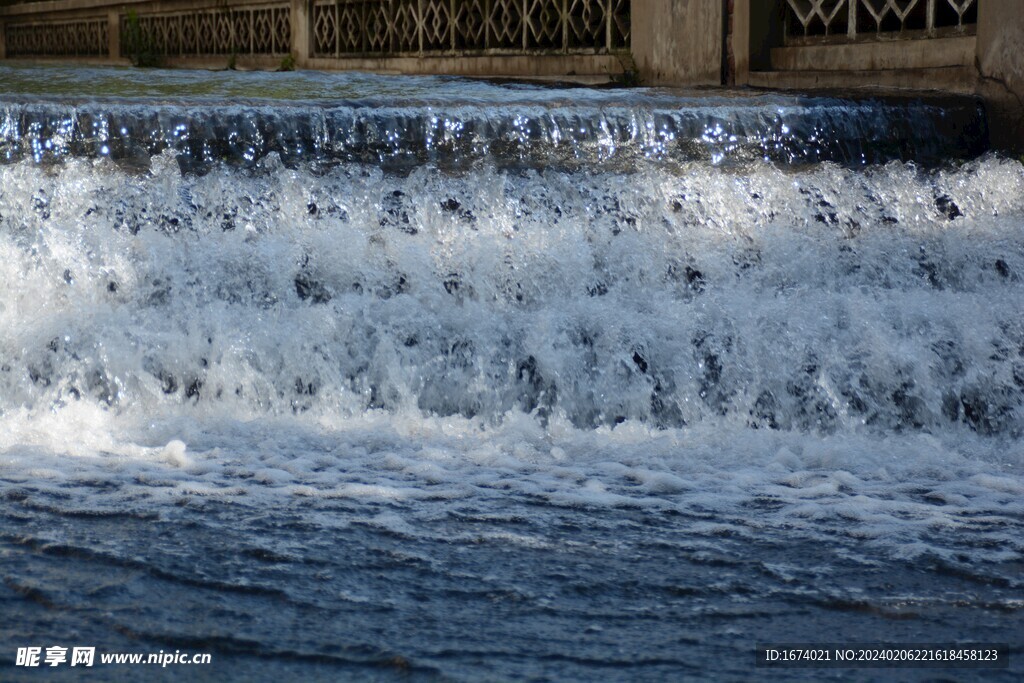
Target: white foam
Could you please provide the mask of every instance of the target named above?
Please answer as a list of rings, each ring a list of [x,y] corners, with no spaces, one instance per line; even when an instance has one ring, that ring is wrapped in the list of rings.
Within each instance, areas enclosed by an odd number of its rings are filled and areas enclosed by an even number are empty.
[[[880,545],[903,557],[939,551],[943,530],[984,527],[993,543],[977,553],[995,558],[1021,550],[1015,537],[1024,491],[1020,371],[1024,334],[1019,303],[1024,295],[1024,166],[992,158],[933,175],[899,163],[861,173],[829,165],[794,173],[759,164],[740,173],[700,166],[644,169],[633,175],[504,173],[485,169],[466,178],[419,170],[404,178],[351,168],[319,176],[278,167],[252,174],[215,170],[203,177],[182,176],[168,156],[145,175],[127,174],[104,162],[69,161],[58,173],[27,164],[0,166],[0,474],[7,485],[54,492],[73,487],[80,505],[121,508],[205,495],[258,506],[282,499],[309,506],[356,503],[391,506],[395,533],[417,534],[416,518],[435,508],[514,495],[555,506],[633,509],[713,516],[705,532],[742,535],[773,528],[812,535],[822,528]],[[332,297],[323,303],[298,298],[299,275]],[[964,214],[951,221],[933,205],[936,193],[947,193]],[[449,196],[472,216],[453,214],[439,204]],[[221,229],[233,211],[234,230]]]

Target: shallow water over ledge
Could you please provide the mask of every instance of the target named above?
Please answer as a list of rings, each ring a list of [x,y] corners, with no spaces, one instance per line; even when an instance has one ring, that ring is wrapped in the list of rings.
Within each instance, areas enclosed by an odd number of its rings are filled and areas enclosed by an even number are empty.
[[[766,160],[789,166],[827,161],[857,166],[899,159],[933,167],[979,156],[988,144],[982,104],[975,98],[923,94],[910,98],[879,94],[850,97],[768,94],[739,90],[602,89],[491,83],[439,77],[382,77],[363,74],[148,72],[144,81],[135,70],[65,69],[47,73],[44,85],[37,69],[0,69],[0,90],[9,93],[0,112],[0,161],[60,162],[70,157],[110,158],[128,166],[147,167],[152,157],[170,150],[184,171],[203,173],[223,164],[251,169],[273,152],[288,166],[330,167],[351,162],[370,163],[386,170],[408,170],[425,164],[464,169],[480,163],[517,168],[626,168],[653,162],[669,165],[695,161],[724,165]]]

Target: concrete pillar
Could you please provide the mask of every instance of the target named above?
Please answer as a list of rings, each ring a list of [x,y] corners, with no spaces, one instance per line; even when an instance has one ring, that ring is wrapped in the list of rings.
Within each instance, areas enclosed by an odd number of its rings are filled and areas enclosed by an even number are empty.
[[[997,147],[1024,154],[1024,13],[1021,9],[1020,0],[979,0],[976,49],[979,74],[979,92],[986,100],[989,116],[989,124],[992,144]]]
[[[120,36],[120,13],[116,10],[110,10],[107,15],[108,21],[108,57],[111,59],[118,59],[121,57]]]
[[[735,78],[735,86],[745,85],[749,84],[750,58],[750,0],[734,0],[732,46],[734,58]]]
[[[737,83],[748,83],[750,71],[767,71],[772,69],[771,58],[771,49],[782,45],[784,41],[783,0],[771,2],[764,0],[736,0],[737,21],[745,23],[743,45],[739,48],[745,52],[745,65],[741,67],[737,55]],[[739,74],[742,70],[744,77],[741,82]],[[738,35],[734,40],[740,40]]]
[[[295,60],[295,66],[299,68],[306,68],[312,55],[312,0],[291,0],[290,5],[291,39],[291,53]]]
[[[632,4],[631,33],[632,54],[643,83],[654,85],[717,85],[721,83],[724,51],[725,3],[721,0],[634,0]]]

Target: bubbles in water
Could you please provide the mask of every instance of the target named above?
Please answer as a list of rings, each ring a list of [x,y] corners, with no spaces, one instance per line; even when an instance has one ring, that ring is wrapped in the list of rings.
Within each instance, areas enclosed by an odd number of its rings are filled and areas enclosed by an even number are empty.
[[[201,176],[182,174],[167,152],[143,175],[119,170],[106,162],[71,159],[58,175],[28,162],[5,166],[2,202],[5,287],[5,408],[58,409],[72,401],[94,401],[123,413],[212,411],[244,417],[265,414],[356,414],[375,409],[498,420],[512,410],[531,414],[543,423],[557,412],[584,430],[636,420],[664,429],[715,421],[758,429],[812,431],[959,431],[1013,435],[1020,429],[1022,331],[1016,321],[1023,257],[1016,231],[1023,171],[1017,162],[989,159],[931,173],[898,163],[857,171],[829,164],[793,173],[759,162],[734,170],[698,164],[642,168],[636,172],[480,169],[471,175],[442,173],[428,165],[397,176],[369,166],[342,166],[326,172],[285,168],[273,153],[250,172],[219,168]]]

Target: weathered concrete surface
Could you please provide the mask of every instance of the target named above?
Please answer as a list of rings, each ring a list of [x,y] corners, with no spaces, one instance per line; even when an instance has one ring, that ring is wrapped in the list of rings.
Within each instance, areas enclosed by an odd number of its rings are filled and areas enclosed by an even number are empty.
[[[734,65],[734,84],[741,85],[746,83],[750,68],[750,59],[751,45],[750,0],[733,0],[732,46]]]
[[[975,94],[977,79],[974,65],[917,69],[863,70],[838,71],[834,70],[770,71],[753,71],[749,73],[748,84],[754,87],[787,90],[836,90],[869,89],[939,90],[959,94]]]
[[[208,7],[209,3],[199,0],[46,0],[39,2],[21,2],[0,7],[0,16],[16,16],[37,14],[42,15],[50,15],[57,13],[113,8],[122,10],[130,5],[145,6],[145,10],[163,12]],[[266,0],[231,0],[230,6],[238,6],[266,4]]]
[[[579,55],[558,57],[486,56],[447,57],[399,57],[387,58],[307,59],[304,68],[327,71],[366,71],[375,73],[428,75],[439,74],[494,78],[523,79],[552,82],[568,82],[589,85],[602,85],[610,83],[624,73],[622,61],[614,55]],[[282,68],[282,57],[255,55],[213,55],[209,56],[161,57],[161,66],[171,68],[226,70],[230,65],[239,71],[258,70],[274,71]],[[132,66],[129,58],[75,57],[75,64],[101,66],[107,65]],[[26,65],[67,64],[69,58],[60,57],[9,58],[8,63]]]
[[[627,68],[624,58],[614,54],[594,55],[485,55],[367,57],[337,58],[308,58],[302,62],[302,67],[326,70],[354,70],[384,73],[417,74],[440,74],[493,77],[554,79],[591,82],[608,82],[621,76]]]
[[[312,53],[311,39],[312,33],[312,6],[305,0],[290,0],[291,53],[296,59],[295,67],[308,68],[308,58]]]
[[[979,6],[977,55],[978,91],[985,99],[989,110],[991,138],[994,145],[1024,154],[1024,4],[1019,0],[986,0]]]
[[[631,44],[633,57],[643,83],[655,85],[717,85],[721,83],[722,75],[724,8],[721,0],[634,0],[632,8]]]
[[[974,36],[910,40],[896,40],[862,43],[773,48],[771,52],[772,70],[828,71],[854,71],[908,69],[925,69],[939,67],[960,66],[973,64],[976,52],[976,40]]]
[[[108,31],[108,57],[117,58],[121,57],[120,22],[119,12],[112,9],[107,11]]]

